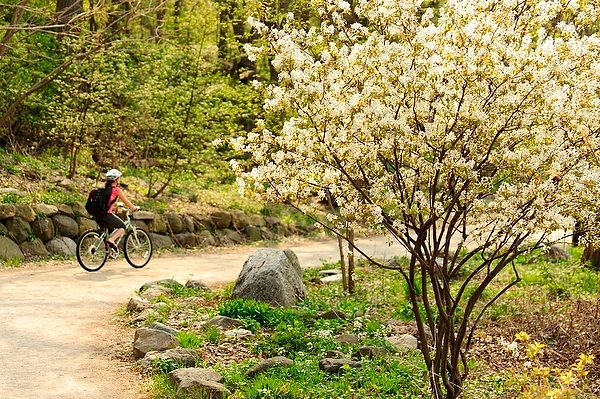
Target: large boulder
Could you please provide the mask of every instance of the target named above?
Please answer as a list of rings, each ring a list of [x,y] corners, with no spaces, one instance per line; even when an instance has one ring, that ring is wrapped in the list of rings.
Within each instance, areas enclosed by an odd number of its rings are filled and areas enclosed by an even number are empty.
[[[177,394],[186,397],[214,399],[223,399],[232,394],[227,390],[221,382],[223,378],[219,373],[211,369],[195,368],[180,368],[169,373],[169,380],[172,386],[176,388]]]
[[[174,234],[178,234],[184,231],[185,227],[182,219],[179,214],[172,212],[170,212],[165,214],[167,221],[172,233]]]
[[[9,218],[14,217],[16,212],[15,207],[13,204],[0,204],[0,220],[8,219]]]
[[[48,252],[52,255],[65,255],[72,256],[76,254],[76,244],[71,238],[59,236],[44,244]]]
[[[231,210],[232,224],[233,228],[239,231],[243,230],[246,227],[250,224],[246,215],[242,210]]]
[[[8,230],[9,236],[11,238],[18,244],[22,243],[28,239],[30,235],[31,227],[29,223],[24,219],[20,217],[16,216],[6,220],[4,223]]]
[[[89,219],[85,217],[80,217],[77,219],[78,231],[79,235],[81,235],[85,232],[89,230],[97,230],[98,226],[95,220]]]
[[[211,220],[214,225],[219,229],[223,229],[227,228],[231,225],[232,217],[231,213],[222,211],[216,211],[210,215]]]
[[[9,260],[14,259],[23,260],[24,256],[18,245],[13,241],[7,237],[3,236],[0,236],[0,259],[5,260]]]
[[[15,204],[15,216],[21,217],[23,219],[30,223],[34,221],[36,218],[36,213],[32,207],[30,205],[26,204]]]
[[[47,218],[42,218],[34,221],[31,225],[36,237],[40,239],[44,242],[47,242],[53,239],[55,235],[55,230],[54,225],[51,219]]]
[[[169,236],[161,235],[162,234],[149,233],[150,236],[152,241],[153,247],[158,249],[169,248],[173,246],[173,242]]]
[[[40,216],[44,217],[50,217],[58,213],[59,212],[57,207],[53,205],[42,204],[39,204],[35,205],[35,211],[39,218]]]
[[[150,233],[164,234],[167,233],[167,226],[165,217],[162,215],[159,214],[155,215],[153,219],[149,220],[146,222]]]
[[[135,331],[133,351],[134,357],[138,359],[143,358],[149,351],[163,351],[177,347],[179,343],[178,339],[171,334],[160,330],[148,328],[140,328]]]
[[[289,249],[282,250],[269,248],[260,248],[251,253],[245,262],[236,282],[232,296],[233,298],[252,299],[260,300],[275,306],[290,306],[306,298],[306,290],[302,280],[302,271],[296,254]]]
[[[73,238],[77,237],[79,233],[79,227],[76,221],[71,217],[64,214],[57,214],[52,217],[52,221],[54,225],[56,232],[62,236]]]
[[[25,241],[18,245],[24,256],[29,257],[48,257],[49,253],[44,244],[39,238],[35,238],[30,241]]]

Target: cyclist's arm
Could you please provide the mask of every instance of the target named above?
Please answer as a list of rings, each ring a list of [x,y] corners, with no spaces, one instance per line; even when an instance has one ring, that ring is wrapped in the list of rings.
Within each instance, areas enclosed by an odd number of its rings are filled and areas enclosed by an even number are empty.
[[[128,208],[132,209],[132,210],[136,211],[140,209],[139,207],[134,205],[124,194],[122,190],[119,190],[118,194],[118,198],[122,200]]]

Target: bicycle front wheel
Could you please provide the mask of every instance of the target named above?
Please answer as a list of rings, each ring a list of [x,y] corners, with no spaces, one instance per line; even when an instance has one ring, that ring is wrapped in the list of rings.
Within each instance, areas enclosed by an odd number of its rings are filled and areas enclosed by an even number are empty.
[[[81,235],[77,243],[76,250],[76,254],[78,262],[83,269],[89,272],[97,271],[103,267],[106,262],[108,253],[107,247],[100,231],[90,230]]]
[[[152,242],[148,233],[141,229],[136,229],[136,230],[128,232],[124,240],[124,256],[130,265],[135,268],[142,268],[149,262],[152,255]]]

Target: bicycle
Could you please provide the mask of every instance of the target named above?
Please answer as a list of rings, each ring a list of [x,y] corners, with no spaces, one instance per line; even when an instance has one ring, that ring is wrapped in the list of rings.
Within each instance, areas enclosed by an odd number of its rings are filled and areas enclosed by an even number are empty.
[[[152,242],[148,232],[135,226],[131,220],[131,211],[126,207],[126,219],[124,220],[126,227],[126,233],[116,240],[117,250],[111,249],[107,242],[108,238],[112,235],[106,224],[100,221],[98,223],[99,229],[95,230],[88,230],[81,235],[77,243],[76,250],[77,259],[80,266],[85,270],[89,272],[94,272],[100,270],[104,265],[109,257],[115,260],[119,255],[119,243],[123,241],[123,250],[125,258],[130,265],[135,268],[142,268],[149,262],[152,255]]]

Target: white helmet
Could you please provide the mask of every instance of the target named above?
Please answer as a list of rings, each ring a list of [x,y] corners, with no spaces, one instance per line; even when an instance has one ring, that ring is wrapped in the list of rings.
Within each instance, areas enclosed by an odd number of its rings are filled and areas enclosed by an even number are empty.
[[[119,178],[122,174],[123,173],[116,169],[110,169],[106,174],[106,178],[109,180],[115,180]]]

